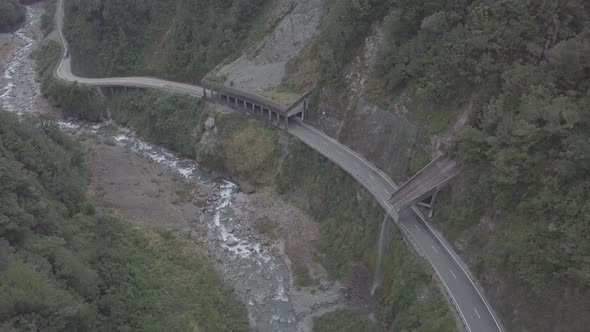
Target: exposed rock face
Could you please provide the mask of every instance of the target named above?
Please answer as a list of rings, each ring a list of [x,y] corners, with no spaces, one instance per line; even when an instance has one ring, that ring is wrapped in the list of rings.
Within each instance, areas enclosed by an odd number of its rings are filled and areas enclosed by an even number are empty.
[[[391,112],[382,110],[363,99],[356,102],[347,110],[342,100],[334,90],[328,88],[322,90],[319,108],[319,112],[316,116],[315,123],[329,135],[358,152],[392,177],[397,180],[403,179],[407,171],[409,156],[411,149],[415,142],[417,135],[417,127],[404,117]]]
[[[321,89],[319,100],[318,110],[316,114],[308,116],[310,121],[315,122],[315,125],[320,128],[326,133],[332,137],[337,138],[341,127],[344,123],[347,110],[347,104],[344,99],[345,97],[340,91],[340,93],[333,88],[327,87]]]
[[[330,86],[321,89],[317,114],[311,115],[311,121],[329,135],[358,152],[397,181],[404,178],[407,171],[410,152],[416,140],[417,134],[417,127],[406,118],[398,108],[404,105],[396,105],[394,111],[383,110],[364,99],[366,84],[373,70],[376,54],[379,46],[383,41],[383,33],[377,25],[365,40],[363,51],[347,66],[345,76],[346,88],[340,91]]]
[[[201,137],[195,136],[196,141],[199,141],[200,144],[204,146],[211,146],[212,148],[216,145],[217,141],[217,138],[218,130],[215,126],[215,119],[211,116],[209,116],[206,121],[205,124],[205,130]],[[196,132],[195,135],[197,134]]]
[[[220,74],[227,76],[227,84],[232,84],[237,87],[254,91],[261,89],[265,89],[276,86],[280,83],[285,73],[285,64],[297,55],[316,33],[322,14],[322,0],[278,0],[271,15],[273,19],[267,23],[267,28],[270,32],[256,47],[251,49],[235,61],[225,66],[220,70]]]
[[[356,151],[360,152],[364,157],[371,161],[378,167],[395,179],[401,179],[407,170],[409,155],[417,135],[417,127],[407,120],[393,113],[382,110],[362,99],[348,115],[348,119],[344,124],[339,133],[339,140]]]

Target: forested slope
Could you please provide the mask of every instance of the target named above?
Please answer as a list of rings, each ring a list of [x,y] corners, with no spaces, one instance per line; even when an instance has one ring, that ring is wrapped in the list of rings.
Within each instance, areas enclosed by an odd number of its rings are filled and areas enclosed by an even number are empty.
[[[247,330],[246,310],[235,298],[231,291],[223,286],[209,263],[188,245],[166,233],[136,231],[117,220],[107,211],[98,210],[87,197],[82,165],[82,156],[76,144],[63,136],[52,122],[45,121],[29,123],[2,111],[0,115],[0,330],[5,331],[189,331],[230,331]]]
[[[590,323],[590,247],[590,189],[587,181],[590,162],[590,85],[590,4],[583,0],[538,1],[532,0],[448,0],[325,0],[326,12],[319,35],[300,57],[292,62],[284,86],[301,92],[316,82],[315,107],[310,113],[312,122],[329,109],[323,108],[317,97],[331,96],[322,92],[330,89],[366,98],[384,109],[408,118],[419,130],[411,164],[417,169],[430,159],[432,139],[452,126],[464,110],[469,119],[463,130],[454,132],[455,139],[449,152],[464,163],[464,173],[460,181],[441,197],[441,206],[435,218],[438,225],[472,267],[509,331],[585,331]],[[167,2],[122,2],[108,1],[86,6],[87,1],[68,0],[68,33],[77,72],[95,75],[128,74],[148,74],[193,82],[227,55],[232,54],[261,3],[251,1],[244,11],[227,9],[238,5],[238,1],[204,2],[180,0],[170,7]],[[361,53],[367,37],[377,35],[382,34],[368,80],[358,89],[349,87],[351,65]],[[351,104],[339,109],[345,124]],[[243,15],[239,25],[233,21],[234,15]],[[208,19],[199,19],[204,7]],[[350,257],[363,257],[362,249]]]
[[[14,30],[17,25],[25,21],[25,7],[17,0],[0,0],[0,32],[4,32]]]
[[[436,219],[447,236],[456,244],[486,287],[505,324],[513,331],[584,331],[590,323],[590,221],[590,187],[588,183],[590,156],[590,3],[580,0],[546,1],[518,0],[484,1],[464,1],[348,0],[326,2],[328,10],[320,36],[304,55],[291,64],[291,74],[284,83],[295,88],[312,66],[321,91],[328,89],[348,91],[350,66],[361,53],[366,38],[378,31],[383,35],[368,82],[358,94],[393,112],[405,111],[404,115],[419,126],[419,138],[414,155],[421,155],[431,148],[431,139],[453,125],[462,110],[467,110],[469,119],[463,131],[452,133],[457,137],[450,152],[465,165],[463,178],[443,199],[443,207]],[[315,114],[331,111],[320,107]]]
[[[245,36],[252,21],[267,0],[166,0],[126,1],[108,0],[104,1],[66,0],[65,7],[67,19],[64,26],[66,36],[71,45],[73,71],[80,75],[101,76],[149,75],[187,82],[198,82],[210,70],[230,55],[237,55],[241,39]]]

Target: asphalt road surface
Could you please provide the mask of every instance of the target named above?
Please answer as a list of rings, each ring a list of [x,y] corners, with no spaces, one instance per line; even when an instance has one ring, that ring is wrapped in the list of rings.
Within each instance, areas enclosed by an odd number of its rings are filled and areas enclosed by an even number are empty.
[[[503,331],[499,322],[465,267],[449,245],[428,223],[416,208],[409,208],[400,212],[396,224],[421,255],[427,259],[432,266],[459,314],[467,331],[474,332]],[[393,216],[398,217],[388,200],[398,187],[388,176],[352,150],[314,128],[296,121],[292,121],[288,131],[309,146],[339,166],[352,176],[370,192],[384,209]],[[56,71],[56,77],[64,81],[98,87],[118,87],[151,88],[187,94],[197,97],[202,97],[202,87],[147,77],[81,78],[72,73],[69,59],[65,51],[61,62]],[[67,42],[62,34],[63,14],[63,0],[60,0],[57,16],[58,31],[63,45],[67,50]]]

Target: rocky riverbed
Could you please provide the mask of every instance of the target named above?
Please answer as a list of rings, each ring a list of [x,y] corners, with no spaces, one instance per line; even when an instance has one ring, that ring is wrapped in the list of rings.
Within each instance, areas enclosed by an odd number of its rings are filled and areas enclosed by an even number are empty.
[[[166,229],[179,234],[188,234],[202,251],[206,252],[221,274],[248,308],[250,323],[255,331],[310,331],[313,316],[336,308],[345,304],[339,283],[328,283],[325,270],[313,260],[314,242],[318,237],[317,226],[305,213],[267,192],[245,194],[233,183],[211,176],[194,161],[182,158],[170,151],[144,141],[132,132],[113,123],[88,123],[57,117],[62,130],[79,140],[87,153],[86,162],[91,173],[91,187],[97,199],[112,208],[136,226]],[[31,54],[43,39],[39,29],[43,3],[27,6],[27,23],[15,33],[0,35],[0,105],[7,111],[23,114],[60,114],[42,97]],[[292,262],[308,266],[315,281],[311,287],[298,288],[293,284]],[[269,227],[260,228],[261,219]]]

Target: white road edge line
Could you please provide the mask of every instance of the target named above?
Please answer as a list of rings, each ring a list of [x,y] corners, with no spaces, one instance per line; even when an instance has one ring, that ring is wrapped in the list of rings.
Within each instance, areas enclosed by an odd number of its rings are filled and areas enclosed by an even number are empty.
[[[481,318],[481,317],[479,313],[475,307],[474,306],[474,310],[477,315],[480,320]]]
[[[447,291],[446,293],[448,294],[454,304],[454,306],[457,310],[463,321],[466,328],[468,332],[472,332],[472,331],[459,305],[442,276],[434,264],[433,265],[431,261],[431,265],[433,268],[443,286]],[[415,246],[419,246],[416,240],[412,237],[410,232],[408,230],[404,225],[400,223],[401,228],[407,233],[410,239],[417,245]],[[429,262],[430,261],[427,256],[426,258]]]

